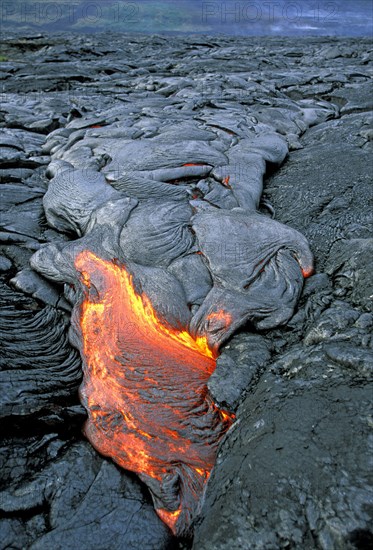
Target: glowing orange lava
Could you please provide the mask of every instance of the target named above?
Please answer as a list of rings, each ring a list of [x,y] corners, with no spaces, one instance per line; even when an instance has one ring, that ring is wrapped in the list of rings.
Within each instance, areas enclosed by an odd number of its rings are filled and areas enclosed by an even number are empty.
[[[231,185],[229,184],[230,180],[230,176],[229,175],[225,177],[224,177],[222,181],[223,185],[230,189],[232,189]]]
[[[226,326],[227,326],[231,323],[232,319],[232,317],[230,313],[224,311],[224,310],[220,310],[217,312],[212,312],[208,315],[207,316],[207,320],[220,321]]]
[[[219,441],[233,421],[234,415],[219,409],[209,397],[206,384],[215,367],[215,360],[204,336],[194,340],[187,331],[179,331],[168,328],[162,324],[146,295],[136,293],[130,275],[124,267],[100,258],[86,250],[77,256],[75,263],[84,291],[84,300],[80,308],[80,321],[84,377],[79,393],[88,412],[88,418],[85,428],[87,437],[98,451],[114,460],[122,467],[137,473],[149,485],[158,515],[177,535],[185,532],[193,519],[216,456]]]
[[[307,278],[313,275],[314,271],[314,268],[312,267],[308,268],[303,268],[302,270],[302,274],[304,278]]]

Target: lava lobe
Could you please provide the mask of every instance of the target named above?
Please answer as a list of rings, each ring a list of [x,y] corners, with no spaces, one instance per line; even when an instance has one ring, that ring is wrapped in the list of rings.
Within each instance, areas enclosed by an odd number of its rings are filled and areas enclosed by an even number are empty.
[[[110,457],[119,465],[138,474],[150,488],[157,513],[170,527],[176,535],[184,534],[198,511],[203,491],[216,457],[218,443],[233,421],[234,415],[219,409],[208,395],[206,383],[215,368],[215,359],[207,344],[206,337],[193,338],[188,332],[167,328],[158,318],[147,296],[137,294],[130,274],[123,265],[101,259],[90,251],[83,251],[76,257],[75,266],[80,274],[84,300],[76,311],[81,333],[84,377],[80,392],[82,401],[88,412],[88,419],[85,426],[86,436],[99,452]]]
[[[63,158],[53,159],[46,174],[51,178],[43,203],[48,224],[55,229],[78,237],[67,242],[50,243],[36,251],[30,261],[32,268],[53,281],[64,284],[64,295],[72,307],[70,342],[81,352],[84,372],[80,398],[88,413],[86,435],[96,449],[126,469],[136,472],[150,489],[158,515],[168,524],[176,535],[186,534],[200,510],[204,489],[215,460],[219,442],[233,421],[233,415],[217,408],[207,390],[207,382],[215,367],[215,357],[221,345],[240,327],[249,322],[259,330],[267,330],[287,322],[292,316],[303,286],[303,276],[311,273],[313,259],[305,236],[259,212],[266,161],[280,165],[289,150],[284,138],[272,130],[254,137],[243,119],[242,126],[249,133],[238,142],[214,134],[210,121],[201,133],[200,122],[192,124],[190,139],[175,141],[176,126],[170,138],[161,144],[151,138],[118,141],[116,131],[109,139],[107,133],[95,143],[99,151],[106,151],[108,163],[98,171],[101,160],[86,169]]]

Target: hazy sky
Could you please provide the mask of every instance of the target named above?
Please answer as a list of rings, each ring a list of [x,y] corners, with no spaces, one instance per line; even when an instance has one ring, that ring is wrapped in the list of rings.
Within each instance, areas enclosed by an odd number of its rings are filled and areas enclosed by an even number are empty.
[[[26,30],[32,29],[46,31],[88,31],[93,32],[105,30],[132,32],[163,33],[192,33],[246,35],[295,35],[372,36],[372,22],[373,0],[209,0],[39,0],[35,2],[28,0],[3,0],[1,14],[3,30],[14,28]]]

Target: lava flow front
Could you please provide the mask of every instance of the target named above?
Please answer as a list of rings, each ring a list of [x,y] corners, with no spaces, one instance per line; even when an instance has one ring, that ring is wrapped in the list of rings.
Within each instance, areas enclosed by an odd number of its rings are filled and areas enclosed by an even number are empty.
[[[84,377],[80,392],[82,401],[88,412],[85,434],[98,451],[110,457],[122,467],[135,472],[146,482],[151,491],[157,513],[177,536],[186,532],[198,510],[200,499],[215,459],[219,440],[233,422],[233,415],[217,408],[208,395],[206,383],[215,368],[215,360],[205,338],[193,339],[189,333],[168,328],[160,321],[147,296],[135,292],[131,276],[124,267],[101,259],[88,250],[77,255],[75,265],[84,288],[84,300],[80,308],[79,320],[82,343]]]

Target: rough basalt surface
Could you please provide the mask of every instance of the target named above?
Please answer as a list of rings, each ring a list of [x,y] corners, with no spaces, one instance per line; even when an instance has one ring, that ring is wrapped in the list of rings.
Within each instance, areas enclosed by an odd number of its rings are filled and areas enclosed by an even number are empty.
[[[370,520],[373,498],[369,485],[371,446],[371,305],[372,287],[369,265],[372,247],[370,170],[372,134],[369,43],[365,40],[204,38],[127,37],[115,34],[77,37],[12,36],[5,41],[0,135],[2,320],[1,403],[3,441],[1,445],[2,491],[0,495],[2,548],[139,548],[191,547],[198,549],[366,548],[371,542]],[[194,531],[194,541],[178,542],[156,515],[145,485],[92,450],[80,432],[85,416],[77,394],[82,372],[79,356],[67,339],[71,307],[77,300],[74,259],[86,247],[110,260],[114,257],[129,264],[160,318],[174,329],[187,328],[195,337],[206,335],[210,346],[221,351],[215,372],[207,383],[216,406],[236,412],[237,420],[224,439]],[[306,240],[315,256],[316,272],[302,288],[303,275],[310,275],[312,261]]]

